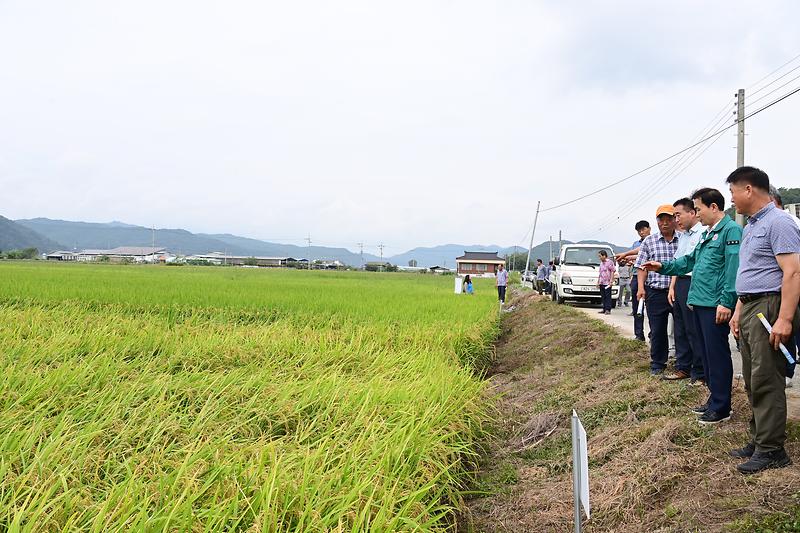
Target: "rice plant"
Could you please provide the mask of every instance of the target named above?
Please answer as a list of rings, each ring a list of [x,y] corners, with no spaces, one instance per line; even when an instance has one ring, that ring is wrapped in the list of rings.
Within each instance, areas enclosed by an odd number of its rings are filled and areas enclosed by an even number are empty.
[[[497,310],[491,282],[478,283],[475,297],[452,295],[452,278],[419,275],[261,270],[254,269],[80,265],[0,262],[0,531],[443,531],[450,526],[486,414],[476,367],[484,363],[497,332]]]

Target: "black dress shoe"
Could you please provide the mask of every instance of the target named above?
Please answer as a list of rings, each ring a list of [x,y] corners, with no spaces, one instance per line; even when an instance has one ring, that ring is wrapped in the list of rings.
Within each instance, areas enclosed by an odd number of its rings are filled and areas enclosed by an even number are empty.
[[[788,456],[783,448],[770,452],[755,452],[751,458],[746,462],[741,464],[736,467],[738,471],[744,474],[754,474],[767,469],[776,468],[781,468],[792,464],[791,460]]]
[[[692,408],[691,411],[695,414],[699,416],[704,414],[708,408],[708,404],[707,402],[703,404]]]
[[[743,448],[735,449],[731,450],[729,453],[732,457],[741,458],[748,458],[752,457],[755,451],[755,444],[752,442],[748,442]]]

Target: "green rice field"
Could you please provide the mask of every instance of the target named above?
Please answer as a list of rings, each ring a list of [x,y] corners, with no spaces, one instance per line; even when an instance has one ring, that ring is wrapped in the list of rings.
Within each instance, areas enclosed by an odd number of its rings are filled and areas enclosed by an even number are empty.
[[[315,272],[233,268],[49,264],[42,262],[0,262],[0,531],[341,531],[441,531],[451,528],[487,412],[478,371],[486,362],[499,329],[493,280],[477,280],[475,296],[453,295],[453,277],[393,273]]]

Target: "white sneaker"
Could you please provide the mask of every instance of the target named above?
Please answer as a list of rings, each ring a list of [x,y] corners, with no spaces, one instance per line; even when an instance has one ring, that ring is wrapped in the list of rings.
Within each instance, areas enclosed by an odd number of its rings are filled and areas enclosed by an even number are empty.
[[[793,387],[793,383],[792,378],[786,377],[785,380],[785,386],[786,388],[790,388]]]

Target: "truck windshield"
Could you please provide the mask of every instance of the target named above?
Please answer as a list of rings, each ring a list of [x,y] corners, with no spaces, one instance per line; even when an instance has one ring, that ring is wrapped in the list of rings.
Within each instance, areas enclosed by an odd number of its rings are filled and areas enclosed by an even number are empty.
[[[565,252],[565,256],[563,264],[568,265],[591,266],[599,266],[600,260],[597,253],[602,250],[609,252],[607,248],[596,247],[598,248],[567,248]]]

